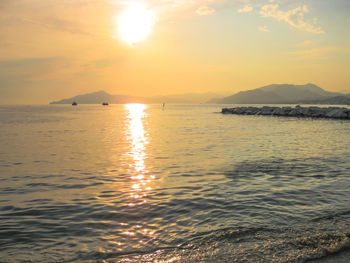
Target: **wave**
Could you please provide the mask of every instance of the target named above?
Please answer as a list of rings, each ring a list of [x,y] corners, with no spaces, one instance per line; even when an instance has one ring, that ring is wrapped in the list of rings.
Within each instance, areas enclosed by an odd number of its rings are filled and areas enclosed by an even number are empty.
[[[133,253],[115,255],[101,254],[99,256],[108,262],[274,262],[278,263],[305,262],[326,257],[332,256],[337,253],[350,250],[350,232],[337,231],[329,232],[323,232],[316,229],[271,228],[265,227],[258,228],[229,228],[217,230],[200,234],[193,237],[191,239],[175,248],[170,247],[164,248],[159,248],[153,251],[140,253],[136,251]]]

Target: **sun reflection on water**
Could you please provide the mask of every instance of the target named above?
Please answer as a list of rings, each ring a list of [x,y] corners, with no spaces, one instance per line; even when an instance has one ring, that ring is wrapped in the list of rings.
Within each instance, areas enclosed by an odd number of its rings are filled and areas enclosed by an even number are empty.
[[[147,158],[146,147],[148,143],[148,135],[144,128],[144,120],[146,116],[145,110],[147,109],[147,106],[143,104],[127,104],[125,106],[128,111],[128,131],[127,140],[130,145],[130,149],[127,154],[132,158],[132,162],[129,164],[132,183],[130,189],[130,193],[131,201],[128,206],[132,206],[139,205],[143,203],[147,202],[145,198],[147,196],[147,192],[151,190],[151,188],[149,184],[154,177],[150,175],[148,170],[146,169],[145,160]]]
[[[128,168],[127,168],[130,180],[127,187],[128,189],[128,200],[126,205],[134,212],[136,207],[147,204],[147,195],[152,189],[151,185],[155,178],[148,170],[145,162],[148,158],[147,149],[147,144],[149,143],[148,134],[144,126],[147,115],[146,111],[147,106],[143,104],[127,104],[125,107],[127,111],[126,127],[127,129],[126,137],[128,144],[128,149],[126,153],[128,161]],[[149,222],[144,222],[129,222],[122,226],[124,230],[122,233],[127,243],[139,244],[137,246],[143,246],[155,239],[154,230],[149,228]]]

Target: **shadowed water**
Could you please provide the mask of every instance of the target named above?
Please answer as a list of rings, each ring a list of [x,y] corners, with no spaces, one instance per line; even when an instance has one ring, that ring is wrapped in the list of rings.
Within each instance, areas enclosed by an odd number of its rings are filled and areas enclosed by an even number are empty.
[[[204,105],[197,106],[175,105],[167,106],[163,112],[161,105],[133,105],[88,106],[0,106],[0,262],[245,262],[304,262],[348,250],[350,243],[350,121],[250,116],[219,115],[221,107]]]

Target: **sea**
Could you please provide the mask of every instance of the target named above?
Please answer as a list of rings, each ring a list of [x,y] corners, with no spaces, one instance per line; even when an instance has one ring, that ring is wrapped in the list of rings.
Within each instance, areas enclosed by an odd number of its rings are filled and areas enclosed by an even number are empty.
[[[123,105],[77,105],[0,106],[0,262],[170,262],[350,262],[350,128],[350,120],[339,120],[285,117],[228,115],[221,114],[221,108],[230,105],[164,105],[127,104]]]

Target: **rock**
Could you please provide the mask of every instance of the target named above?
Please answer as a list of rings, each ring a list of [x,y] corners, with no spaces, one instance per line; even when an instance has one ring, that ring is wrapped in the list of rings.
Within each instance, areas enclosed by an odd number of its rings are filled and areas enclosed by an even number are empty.
[[[223,114],[233,114],[233,109],[227,108],[223,108],[222,111]]]
[[[237,114],[246,114],[246,107],[241,107],[239,108],[236,109]]]
[[[336,108],[332,109],[324,115],[327,117],[330,118],[340,118],[344,119],[348,117],[348,114],[347,109],[343,108]]]
[[[288,116],[295,117],[297,112],[296,109],[292,109],[288,114]]]
[[[282,113],[282,108],[276,107],[278,108],[276,108],[272,111],[272,115],[275,115],[280,116]]]
[[[290,107],[282,107],[281,112],[281,116],[285,116],[289,114],[288,113],[293,109]]]
[[[245,107],[227,108],[223,108],[222,111],[223,114],[228,114],[251,115],[277,116],[303,117],[322,118],[350,119],[350,109],[345,108],[333,107],[326,108],[316,107],[315,106],[311,107],[302,107],[298,104],[295,108],[289,107],[279,107],[263,106],[262,108],[254,107]]]
[[[260,112],[260,115],[272,115],[272,113],[275,108],[275,107],[264,106],[264,108],[263,106]]]
[[[249,115],[255,115],[259,110],[259,108],[255,107],[248,107],[246,111],[246,114]]]
[[[301,113],[301,117],[302,116],[308,117],[309,115],[309,108],[302,108],[300,109]]]

